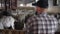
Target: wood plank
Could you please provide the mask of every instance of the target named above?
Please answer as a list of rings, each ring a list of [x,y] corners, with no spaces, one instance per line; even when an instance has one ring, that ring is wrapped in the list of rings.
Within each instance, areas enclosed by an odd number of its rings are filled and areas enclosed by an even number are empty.
[[[23,30],[7,30],[9,29],[6,30],[2,29],[4,30],[0,30],[1,33],[2,31],[2,34],[25,34]]]

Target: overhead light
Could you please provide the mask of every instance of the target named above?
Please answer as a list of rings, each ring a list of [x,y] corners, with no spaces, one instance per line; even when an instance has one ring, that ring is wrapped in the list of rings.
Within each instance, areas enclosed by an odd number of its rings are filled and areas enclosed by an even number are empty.
[[[37,2],[38,0],[35,1]]]
[[[20,4],[20,6],[25,6],[22,4]]]

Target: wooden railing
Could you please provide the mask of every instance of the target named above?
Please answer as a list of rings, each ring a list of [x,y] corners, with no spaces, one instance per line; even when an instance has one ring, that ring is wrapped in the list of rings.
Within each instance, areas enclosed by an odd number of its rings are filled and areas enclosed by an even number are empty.
[[[0,30],[0,34],[25,34],[24,31],[20,30]]]

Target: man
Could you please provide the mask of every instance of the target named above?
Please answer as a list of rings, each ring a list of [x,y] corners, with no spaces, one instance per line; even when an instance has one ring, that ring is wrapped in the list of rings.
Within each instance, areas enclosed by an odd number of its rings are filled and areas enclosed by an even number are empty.
[[[47,14],[46,11],[48,7],[48,0],[40,0],[38,1],[32,5],[35,5],[36,7],[36,14],[31,17],[28,18],[25,25],[26,25],[25,29],[26,27],[26,32],[24,33],[29,34],[54,34],[57,28],[58,23],[55,17]]]

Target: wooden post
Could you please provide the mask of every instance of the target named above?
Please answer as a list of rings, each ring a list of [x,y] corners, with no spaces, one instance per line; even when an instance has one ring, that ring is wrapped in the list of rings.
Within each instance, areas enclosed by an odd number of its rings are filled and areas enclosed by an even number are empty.
[[[11,8],[12,10],[16,10],[17,8],[17,0],[11,0]]]

